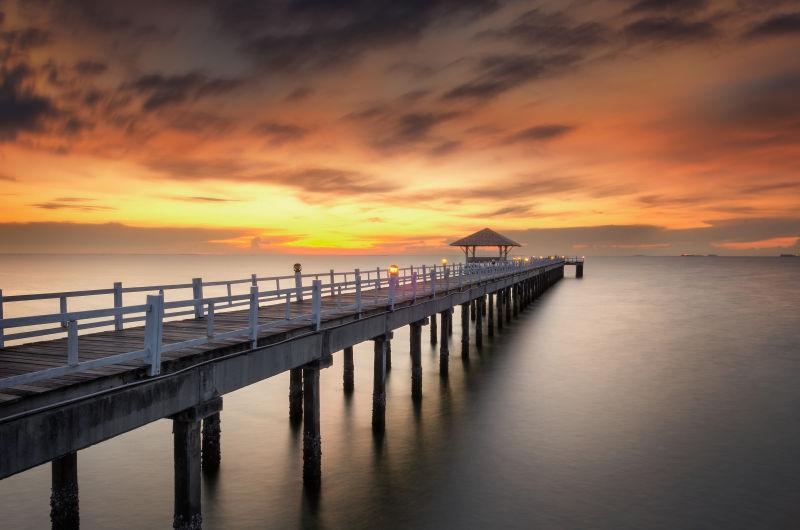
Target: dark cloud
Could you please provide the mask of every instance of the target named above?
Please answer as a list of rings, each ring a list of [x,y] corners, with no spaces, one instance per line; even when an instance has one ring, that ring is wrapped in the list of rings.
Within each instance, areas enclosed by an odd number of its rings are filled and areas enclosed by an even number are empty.
[[[93,75],[98,75],[104,73],[109,67],[103,62],[92,60],[84,60],[76,63],[73,68],[78,74],[86,76]]]
[[[502,29],[485,31],[478,34],[478,38],[493,38],[513,41],[524,45],[549,49],[557,51],[567,48],[590,48],[607,43],[610,37],[610,30],[604,25],[596,22],[580,23],[574,23],[565,13],[546,13],[538,9],[534,9],[524,13],[508,26]]]
[[[462,146],[462,142],[455,140],[448,140],[438,144],[431,149],[429,153],[431,157],[440,157],[449,155],[460,150]]]
[[[741,193],[750,194],[764,194],[778,191],[782,192],[785,191],[800,190],[800,182],[778,182],[780,183],[759,184],[745,187],[740,190]]]
[[[304,87],[299,87],[293,90],[285,97],[285,101],[290,102],[297,102],[302,101],[306,99],[311,96],[314,92],[313,88],[306,86],[302,86]]]
[[[68,209],[86,211],[102,211],[115,210],[115,208],[111,207],[94,204],[94,200],[89,198],[77,197],[60,197],[51,201],[31,204],[31,206],[42,209],[51,210],[55,210]]]
[[[531,127],[520,131],[513,134],[506,139],[506,143],[529,142],[527,141],[537,142],[550,141],[566,135],[575,130],[575,126],[563,124],[548,124]]]
[[[765,130],[774,135],[782,130],[796,137],[800,129],[800,106],[798,98],[800,91],[800,70],[789,70],[758,79],[751,79],[721,86],[709,99],[706,105],[716,120],[728,125],[735,125],[757,130]]]
[[[484,58],[478,65],[478,76],[473,79],[455,87],[444,94],[443,98],[447,100],[487,100],[531,81],[552,77],[579,63],[581,56],[574,54],[540,55],[511,55],[497,55]]]
[[[785,13],[776,15],[755,25],[744,34],[745,39],[752,39],[790,35],[800,35],[800,11],[793,13]]]
[[[207,203],[216,203],[239,202],[239,200],[221,197],[209,196],[164,196],[163,198],[176,201],[190,202]]]
[[[218,242],[247,236],[253,230],[239,229],[193,228],[175,227],[135,227],[117,223],[98,224],[51,222],[35,222],[31,223],[0,223],[0,247],[5,252],[45,252],[52,253],[67,252],[90,253],[96,252],[121,253],[177,253],[218,252],[231,249],[229,245]]]
[[[700,11],[706,8],[708,4],[708,0],[639,0],[625,10],[625,13],[645,13],[649,12],[668,13],[686,13]]]
[[[4,43],[8,46],[18,51],[26,51],[30,49],[40,47],[52,43],[52,34],[48,31],[34,27],[0,32],[0,42]]]
[[[168,75],[158,74],[148,74],[123,84],[122,89],[141,94],[144,98],[143,109],[148,111],[157,110],[164,107],[196,100],[204,97],[217,96],[228,93],[242,86],[243,80],[213,77],[197,72],[192,72],[185,74]]]
[[[688,21],[679,17],[654,16],[640,19],[625,26],[623,30],[626,37],[632,41],[643,43],[684,43],[708,40],[717,36],[718,30],[712,22],[706,20],[700,21]]]
[[[501,3],[496,0],[414,0],[403,2],[388,0],[352,0],[329,2],[316,0],[297,2],[277,2],[266,4],[254,1],[241,1],[233,4],[219,0],[214,3],[218,19],[232,33],[245,38],[244,48],[259,63],[273,72],[326,69],[355,61],[368,51],[416,40],[432,25],[457,25],[496,11]]]
[[[304,138],[310,131],[305,128],[294,124],[275,122],[264,122],[259,124],[254,128],[254,132],[266,138],[274,145],[281,145],[285,143],[298,141]]]
[[[17,180],[15,177],[0,173],[0,181],[9,182],[16,182]]]
[[[508,231],[506,235],[521,243],[534,254],[555,252],[559,254],[622,255],[640,254],[677,255],[684,253],[706,254],[710,253],[731,254],[752,254],[752,248],[737,249],[724,246],[733,243],[761,241],[785,237],[792,238],[800,235],[800,218],[741,218],[737,219],[708,221],[706,227],[683,229],[670,229],[653,225],[610,225],[586,227],[573,227]],[[774,255],[778,252],[777,248],[761,249],[760,254]]]
[[[20,132],[33,132],[41,129],[45,120],[58,114],[54,104],[49,98],[37,94],[26,85],[33,75],[31,69],[26,65],[22,64],[12,68],[0,67],[0,141],[7,140],[14,140]]]
[[[293,188],[312,195],[318,202],[324,194],[336,199],[348,196],[387,192],[399,188],[396,184],[387,183],[373,176],[357,171],[345,169],[318,167],[308,167],[288,169],[274,169],[264,170],[265,164],[247,165],[236,159],[175,159],[159,158],[146,163],[147,167],[164,175],[172,180],[195,181],[199,179],[227,181],[240,183],[274,185]]]
[[[410,143],[424,139],[431,131],[435,126],[458,117],[460,113],[454,112],[428,112],[426,113],[408,113],[400,116],[397,122],[395,131],[390,140],[393,143],[399,144]]]

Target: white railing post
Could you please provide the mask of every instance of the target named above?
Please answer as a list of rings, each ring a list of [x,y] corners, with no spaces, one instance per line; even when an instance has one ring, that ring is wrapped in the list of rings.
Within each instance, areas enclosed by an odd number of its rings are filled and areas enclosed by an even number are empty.
[[[114,282],[114,292],[113,296],[114,304],[114,309],[120,309],[123,305],[122,282]],[[115,314],[114,319],[115,330],[120,332],[123,328],[123,314]]]
[[[319,280],[314,280],[312,287],[312,320],[315,330],[319,330],[321,326],[321,296],[322,282]]]
[[[459,262],[458,267],[459,287],[459,291],[463,290],[463,266]]]
[[[422,267],[423,288],[423,292],[426,289],[427,285],[427,278],[428,278],[426,270],[426,265],[423,264]]]
[[[76,320],[69,320],[67,325],[68,335],[67,348],[68,366],[77,366],[79,361],[78,354],[78,329]]]
[[[445,293],[449,292],[450,288],[450,269],[451,268],[446,265],[444,266],[445,286]]]
[[[380,272],[380,267],[377,267],[376,270],[376,290],[380,288],[381,283]]]
[[[195,301],[195,318],[199,319],[203,317],[203,307],[202,303],[203,293],[202,278],[193,278],[192,282],[193,298]]]
[[[416,272],[412,272],[411,276],[412,286],[412,298],[414,302],[416,301],[416,297],[417,285],[418,276]]]
[[[334,288],[335,282],[335,276],[334,269],[330,269],[330,296],[333,297],[335,296],[335,286]]]
[[[356,311],[359,318],[362,311],[362,286],[360,270],[355,268],[355,288],[356,290],[355,295]]]
[[[67,299],[66,295],[59,298],[60,306],[60,311],[61,315],[65,315],[68,312]],[[65,316],[61,321],[61,326],[66,329],[68,325],[68,322]]]
[[[251,348],[256,348],[258,335],[258,288],[255,286],[251,286],[250,290],[249,319],[249,327],[251,343]]]
[[[389,275],[388,280],[388,287],[389,291],[388,300],[391,312],[393,311],[395,302],[396,290],[398,281],[398,277]]]
[[[436,267],[437,266],[433,265],[430,273],[431,287],[431,291],[433,298],[435,298],[436,288]]]
[[[0,291],[0,321],[2,321],[4,317],[3,314],[3,292],[1,288]],[[0,348],[4,347],[4,328],[0,326]]]
[[[258,285],[257,274],[253,273],[252,275],[251,273],[251,285],[257,287],[258,287]]]
[[[288,292],[286,295],[285,310],[285,320],[288,320],[287,321],[291,319],[291,301],[290,303],[291,296]]]
[[[299,303],[303,301],[302,286],[302,267],[300,263],[295,263],[294,265],[295,281],[296,295],[296,299]]]
[[[206,330],[208,338],[213,338],[214,334],[214,325],[215,309],[214,302],[209,302],[206,316],[207,322]]]
[[[163,295],[148,295],[146,301],[148,307],[145,322],[145,342],[146,358],[149,365],[149,375],[154,376],[160,374],[161,356],[161,346],[163,334],[163,326],[164,302]]]

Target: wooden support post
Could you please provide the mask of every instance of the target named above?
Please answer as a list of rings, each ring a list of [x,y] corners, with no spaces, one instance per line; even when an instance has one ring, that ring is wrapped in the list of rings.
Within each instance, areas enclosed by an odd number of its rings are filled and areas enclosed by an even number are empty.
[[[314,491],[319,489],[321,484],[321,443],[320,420],[320,408],[319,367],[311,367],[303,369],[303,392],[304,408],[303,435],[303,481],[304,487]]]
[[[511,323],[512,313],[512,309],[511,288],[507,286],[504,293],[504,301],[506,317],[506,323]]]
[[[71,530],[78,529],[80,525],[79,508],[79,497],[77,467],[77,452],[71,452],[51,461],[51,493],[50,504],[51,508],[50,515],[53,530]]]
[[[213,473],[217,471],[220,465],[221,459],[221,419],[220,412],[215,412],[204,418],[202,425],[202,445],[201,450],[202,468],[204,472]]]
[[[294,266],[295,286],[296,302],[303,302],[303,296],[302,273],[302,265],[299,263],[295,263]]]
[[[577,263],[576,266],[576,278],[582,278],[583,276],[583,263]]]
[[[468,359],[469,355],[469,303],[461,304],[461,351],[462,359]]]
[[[487,333],[489,337],[494,337],[494,310],[493,293],[489,293],[487,298],[488,302],[487,321]]]
[[[476,346],[479,350],[482,346],[483,332],[483,310],[484,300],[483,295],[476,300],[476,311],[475,334],[475,338]]]
[[[302,419],[303,415],[303,373],[301,368],[294,368],[290,370],[289,410],[289,417],[292,424],[298,425]]]
[[[451,338],[452,337],[453,331],[453,326],[452,322],[453,322],[454,307],[451,307],[449,311],[449,315],[447,320],[448,324],[448,334]]]
[[[476,304],[474,299],[469,302],[470,306],[470,317],[473,322],[476,320]]]
[[[123,307],[123,303],[122,282],[114,282],[114,293],[113,297],[114,303],[114,307],[118,309]],[[114,316],[114,323],[116,331],[121,331],[123,328],[123,314],[118,314]],[[2,316],[0,313],[0,319]],[[0,348],[2,345],[0,343]]]
[[[203,306],[202,302],[203,294],[203,287],[201,278],[193,278],[192,282],[193,298],[195,301],[194,308],[195,314],[195,318],[203,318]]]
[[[422,377],[421,354],[421,344],[422,322],[417,321],[410,324],[410,346],[411,368],[411,389],[412,399],[416,401],[420,400],[422,396]]]
[[[353,347],[346,347],[343,351],[343,390],[348,394],[353,392],[354,388],[354,370]]]
[[[503,313],[504,293],[503,289],[499,289],[496,293],[496,298],[497,320],[497,326],[498,330],[502,330],[503,326],[503,319],[504,321]]]
[[[372,429],[374,433],[383,433],[385,430],[385,417],[386,401],[385,388],[386,366],[386,337],[382,335],[373,339],[374,343],[373,403],[372,414]]]
[[[434,346],[437,342],[437,323],[436,312],[430,316],[430,343]]]
[[[174,460],[174,509],[173,528],[183,530],[198,530],[202,528],[201,502],[201,469],[200,420],[196,418],[173,418]]]
[[[450,316],[449,309],[440,313],[441,324],[440,343],[440,375],[444,377],[448,375],[449,357],[449,337],[447,331],[447,320]]]
[[[146,303],[148,307],[145,319],[145,338],[144,342],[147,353],[147,361],[149,365],[149,375],[154,376],[160,374],[161,358],[161,348],[163,335],[164,295],[148,295],[146,298]]]
[[[386,344],[386,370],[388,373],[391,369],[391,341],[387,339]]]
[[[519,283],[512,285],[513,295],[512,309],[513,311],[513,317],[517,319],[519,312],[520,301],[519,290]]]

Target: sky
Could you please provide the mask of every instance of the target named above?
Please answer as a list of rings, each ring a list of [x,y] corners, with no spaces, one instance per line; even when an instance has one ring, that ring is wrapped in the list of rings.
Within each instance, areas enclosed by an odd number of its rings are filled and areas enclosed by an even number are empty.
[[[596,255],[710,253],[725,255],[774,254],[797,251],[800,234],[800,0],[608,0],[584,1],[422,0],[273,1],[224,0],[0,0],[0,252],[153,253],[441,253],[449,242],[488,226],[525,244],[519,253]]]

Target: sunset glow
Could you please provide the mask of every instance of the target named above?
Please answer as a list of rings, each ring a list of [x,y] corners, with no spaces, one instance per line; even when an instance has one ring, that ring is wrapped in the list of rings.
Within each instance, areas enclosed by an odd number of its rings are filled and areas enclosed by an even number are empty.
[[[442,253],[449,241],[489,225],[538,252],[609,254],[707,252],[774,255],[780,249],[795,251],[800,233],[800,62],[800,13],[795,2],[615,1],[581,3],[468,1],[304,3],[208,2],[192,7],[180,1],[120,3],[87,0],[36,2],[0,1],[0,186],[0,252],[97,252]]]

